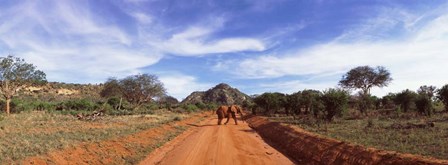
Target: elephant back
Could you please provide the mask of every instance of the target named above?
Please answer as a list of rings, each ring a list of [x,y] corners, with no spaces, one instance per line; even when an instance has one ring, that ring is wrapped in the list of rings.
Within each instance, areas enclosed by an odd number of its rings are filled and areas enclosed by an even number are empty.
[[[222,115],[226,116],[228,112],[227,112],[229,108],[227,107],[229,106],[222,106],[218,107],[218,109],[216,110],[216,114],[224,114]]]
[[[237,107],[239,106],[233,105],[231,107],[230,105],[229,112],[231,112],[236,113],[241,112],[241,108]]]

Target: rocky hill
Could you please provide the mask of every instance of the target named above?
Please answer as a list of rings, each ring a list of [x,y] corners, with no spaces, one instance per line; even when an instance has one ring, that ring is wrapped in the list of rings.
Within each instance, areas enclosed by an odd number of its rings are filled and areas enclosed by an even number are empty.
[[[247,95],[241,92],[237,89],[232,87],[227,84],[223,83],[221,83],[210,89],[206,91],[197,91],[192,93],[186,98],[181,102],[184,103],[190,104],[203,103],[212,103],[228,105],[231,104],[240,104],[240,105],[246,100],[250,99],[251,98]]]

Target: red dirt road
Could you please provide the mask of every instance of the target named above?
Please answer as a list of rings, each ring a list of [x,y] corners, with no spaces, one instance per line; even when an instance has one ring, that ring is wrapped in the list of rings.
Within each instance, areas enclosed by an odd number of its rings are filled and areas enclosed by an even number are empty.
[[[168,143],[153,152],[144,160],[139,164],[165,164],[169,165],[176,164],[193,164],[197,165],[204,164],[226,165],[231,164],[272,164],[279,165],[295,164],[285,156],[265,143],[256,132],[247,125],[247,123],[242,123],[239,119],[239,125],[234,125],[233,121],[231,121],[226,125],[222,125],[218,126],[216,117],[211,119],[207,119],[199,124],[189,124],[194,127],[192,128]]]

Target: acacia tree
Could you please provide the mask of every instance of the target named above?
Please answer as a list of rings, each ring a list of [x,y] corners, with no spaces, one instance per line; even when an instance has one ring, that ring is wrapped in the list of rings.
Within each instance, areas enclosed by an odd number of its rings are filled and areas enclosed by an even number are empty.
[[[146,74],[137,75],[129,76],[123,79],[118,80],[113,78],[111,78],[106,82],[104,87],[100,94],[105,97],[110,96],[121,96],[127,100],[130,103],[134,105],[133,109],[140,107],[142,104],[150,102],[156,97],[161,97],[165,95],[166,91],[162,83],[158,80],[157,76],[153,75]]]
[[[381,66],[377,66],[376,68],[373,68],[369,66],[360,66],[352,69],[344,75],[343,76],[339,83],[339,85],[345,88],[352,89],[361,89],[364,95],[368,95],[370,93],[370,89],[375,86],[380,87],[386,87],[392,80],[392,79],[388,70]]]
[[[26,88],[28,86],[37,84],[41,84],[46,82],[46,77],[45,73],[39,70],[36,70],[36,66],[32,64],[26,63],[25,60],[20,58],[9,55],[9,56],[0,58],[0,90],[3,97],[6,101],[6,113],[10,115],[10,104],[11,100],[18,90],[22,88]]]
[[[422,87],[421,85],[417,91],[418,94],[420,95],[424,95],[428,97],[432,100],[436,91],[437,88],[435,86],[431,86],[423,85]]]

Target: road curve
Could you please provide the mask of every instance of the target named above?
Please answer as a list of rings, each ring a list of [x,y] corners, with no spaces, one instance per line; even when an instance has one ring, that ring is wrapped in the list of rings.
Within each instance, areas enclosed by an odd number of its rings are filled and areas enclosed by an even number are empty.
[[[217,118],[213,116],[200,123],[193,123],[189,124],[192,128],[160,148],[157,149],[145,158],[140,164],[158,164],[162,165],[183,164],[190,164],[199,165],[203,164],[226,165],[232,164],[237,165],[257,164],[276,165],[281,164],[283,165],[294,164],[291,160],[264,142],[256,132],[245,123],[239,121],[239,125],[235,125],[232,121],[227,125],[217,125]]]

